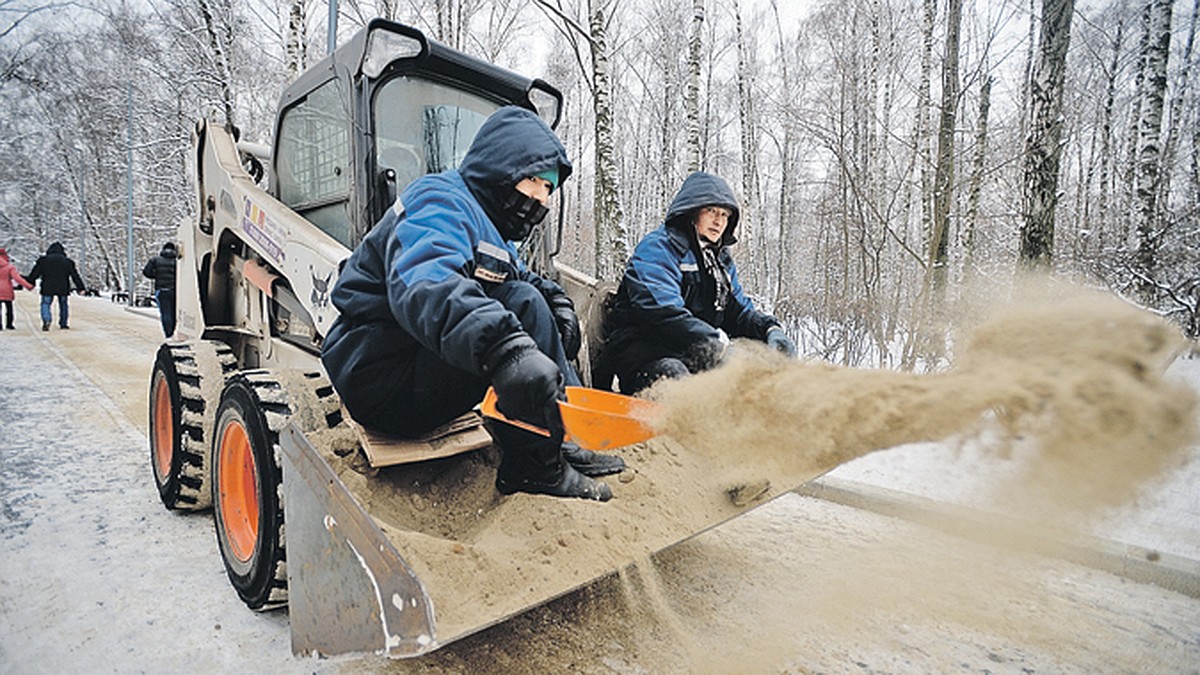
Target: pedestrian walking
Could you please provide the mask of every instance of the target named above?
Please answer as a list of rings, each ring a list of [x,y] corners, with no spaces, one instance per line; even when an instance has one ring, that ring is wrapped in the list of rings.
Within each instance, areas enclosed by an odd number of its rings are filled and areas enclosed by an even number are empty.
[[[59,242],[54,242],[48,248],[45,255],[39,257],[30,273],[25,278],[31,283],[40,281],[42,331],[48,331],[52,319],[51,308],[52,303],[57,297],[59,312],[59,328],[69,330],[69,305],[68,300],[72,281],[79,292],[83,292],[85,288],[74,261],[66,256],[64,246]]]
[[[176,269],[178,256],[176,247],[173,242],[168,241],[163,245],[159,254],[150,258],[143,269],[143,276],[153,279],[155,296],[165,337],[169,338],[174,334],[176,322],[175,315],[175,304],[176,296],[175,291]]]
[[[1,329],[5,327],[10,330],[14,330],[13,304],[15,287],[23,287],[30,290],[34,285],[20,275],[15,266],[11,264],[6,248],[0,248],[0,305],[4,312],[3,323]]]

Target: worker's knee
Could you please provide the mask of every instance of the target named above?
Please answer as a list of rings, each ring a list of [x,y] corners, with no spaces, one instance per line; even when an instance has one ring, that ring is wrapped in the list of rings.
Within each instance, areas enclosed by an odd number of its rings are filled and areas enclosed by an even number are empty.
[[[677,379],[690,375],[690,371],[681,359],[670,357],[664,357],[652,361],[642,366],[625,378],[621,378],[620,387],[624,394],[634,394],[648,387],[658,380],[666,378]]]
[[[554,322],[550,307],[541,292],[529,282],[510,280],[496,286],[489,294],[517,316],[528,333],[544,326],[553,326]]]

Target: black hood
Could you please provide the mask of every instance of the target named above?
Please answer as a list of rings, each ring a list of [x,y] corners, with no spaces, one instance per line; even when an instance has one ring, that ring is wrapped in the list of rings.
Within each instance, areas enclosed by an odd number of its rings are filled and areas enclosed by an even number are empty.
[[[691,215],[698,209],[705,206],[721,206],[730,210],[731,214],[721,242],[722,246],[729,246],[737,242],[736,230],[740,217],[740,211],[735,195],[725,180],[718,176],[707,172],[695,172],[687,177],[669,207],[666,218],[667,225],[686,230],[691,229]]]
[[[46,252],[47,255],[65,255],[65,250],[63,244],[59,242],[53,242],[48,248]]]
[[[165,243],[160,251],[160,255],[165,258],[177,258],[177,251],[175,245],[170,242]]]

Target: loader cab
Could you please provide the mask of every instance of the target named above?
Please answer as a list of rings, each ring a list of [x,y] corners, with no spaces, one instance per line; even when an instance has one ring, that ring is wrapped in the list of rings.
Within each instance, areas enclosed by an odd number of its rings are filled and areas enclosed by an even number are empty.
[[[340,48],[300,76],[283,94],[277,117],[270,190],[279,199],[349,249],[353,249],[411,181],[423,175],[458,167],[480,126],[492,112],[504,105],[518,105],[536,111],[552,128],[558,125],[562,104],[561,92],[543,81],[527,78],[431,41],[417,29],[377,18]]]

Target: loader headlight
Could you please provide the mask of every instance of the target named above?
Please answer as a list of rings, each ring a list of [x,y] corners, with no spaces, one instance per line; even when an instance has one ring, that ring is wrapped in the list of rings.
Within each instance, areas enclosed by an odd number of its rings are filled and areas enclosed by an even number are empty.
[[[369,34],[362,65],[362,73],[370,78],[377,78],[391,62],[400,59],[418,57],[425,51],[426,45],[422,34],[414,30],[412,34],[395,32],[385,29],[377,28]]]

